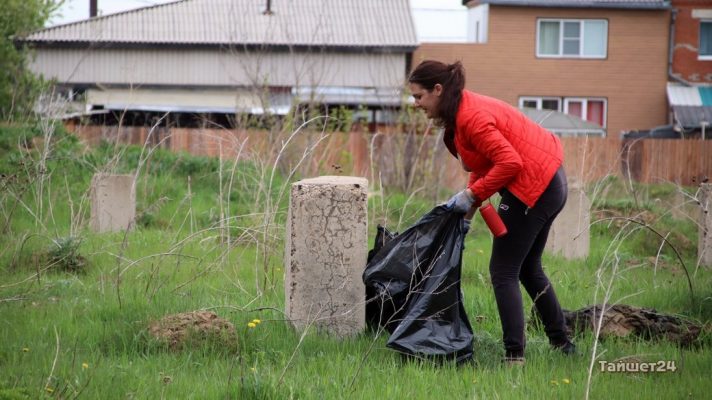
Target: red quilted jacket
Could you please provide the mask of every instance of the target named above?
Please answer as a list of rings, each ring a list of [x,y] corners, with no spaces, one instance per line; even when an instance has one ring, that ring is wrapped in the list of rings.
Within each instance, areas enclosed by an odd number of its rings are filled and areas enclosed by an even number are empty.
[[[471,172],[468,186],[479,199],[486,199],[504,187],[529,207],[533,207],[553,177],[563,160],[563,151],[559,138],[526,117],[517,109],[502,101],[464,90],[457,114],[454,141],[456,150],[465,169]]]

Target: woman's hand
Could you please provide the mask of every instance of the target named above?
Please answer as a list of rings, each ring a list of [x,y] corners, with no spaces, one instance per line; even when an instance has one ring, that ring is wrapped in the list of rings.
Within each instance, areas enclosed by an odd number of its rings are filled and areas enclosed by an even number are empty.
[[[475,203],[480,204],[481,202],[474,195],[472,191],[468,188],[459,192],[450,198],[446,204],[448,207],[452,207],[453,211],[465,214],[469,212]]]

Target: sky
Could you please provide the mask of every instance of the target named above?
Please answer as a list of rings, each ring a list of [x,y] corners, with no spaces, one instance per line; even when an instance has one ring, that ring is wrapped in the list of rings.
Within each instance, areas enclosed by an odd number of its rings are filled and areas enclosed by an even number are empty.
[[[462,4],[462,0],[410,0],[419,40],[433,42],[443,41],[456,42],[465,41],[466,35],[466,9]],[[50,19],[48,26],[63,24],[89,18],[89,0],[65,0],[58,14]],[[127,10],[159,4],[170,2],[175,0],[98,0],[99,15],[106,15]]]

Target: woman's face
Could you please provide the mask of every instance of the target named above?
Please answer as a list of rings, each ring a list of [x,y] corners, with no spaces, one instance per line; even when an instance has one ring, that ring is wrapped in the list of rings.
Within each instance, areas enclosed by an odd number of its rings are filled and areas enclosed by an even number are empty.
[[[416,108],[422,109],[426,114],[428,118],[438,118],[438,109],[442,92],[442,84],[436,84],[430,92],[418,83],[409,83],[410,91],[415,100],[415,104]]]

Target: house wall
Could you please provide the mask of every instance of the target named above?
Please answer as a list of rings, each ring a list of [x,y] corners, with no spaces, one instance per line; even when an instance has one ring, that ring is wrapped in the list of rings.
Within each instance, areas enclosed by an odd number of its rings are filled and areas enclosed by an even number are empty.
[[[673,8],[678,10],[675,25],[675,42],[673,56],[673,73],[677,76],[692,83],[712,83],[712,60],[698,60],[700,20],[712,21],[712,0],[689,0],[681,1],[673,1]]]
[[[191,49],[102,49],[38,48],[31,69],[47,78],[56,78],[59,83],[94,85],[98,83],[125,86],[152,85],[191,86],[249,86],[266,84],[272,86],[316,86],[375,87],[399,87],[403,84],[406,58],[404,53],[371,54],[367,53],[348,53],[260,52],[226,51]]]
[[[424,59],[435,59],[448,62],[461,59],[467,72],[467,88],[483,94],[499,98],[515,106],[520,96],[590,97],[603,97],[608,101],[607,125],[608,137],[618,139],[622,130],[646,129],[667,123],[666,87],[668,51],[669,11],[641,11],[594,9],[569,9],[490,6],[488,44],[422,44],[414,55],[413,66]],[[536,57],[536,26],[538,17],[553,18],[592,18],[608,20],[608,50],[606,59],[542,59]]]

